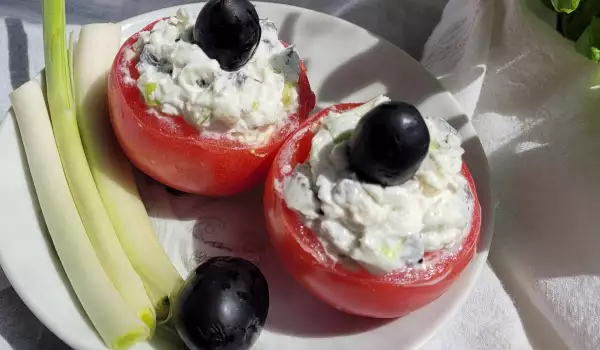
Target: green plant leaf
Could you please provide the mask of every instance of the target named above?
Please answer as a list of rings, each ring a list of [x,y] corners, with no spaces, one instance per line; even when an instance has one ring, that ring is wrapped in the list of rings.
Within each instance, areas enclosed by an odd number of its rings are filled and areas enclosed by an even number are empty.
[[[600,15],[600,1],[594,0],[585,0],[580,2],[579,6],[576,10],[569,14],[561,13],[559,17],[561,32],[565,37],[571,40],[576,41],[587,27],[588,27],[594,17]]]
[[[552,10],[556,10],[555,9],[553,5],[551,0],[541,0],[544,5],[548,8]]]
[[[582,54],[592,60],[596,62],[600,63],[600,18],[596,17],[591,22],[578,39],[575,44],[576,51]]]
[[[561,12],[570,13],[577,9],[579,5],[580,1],[581,0],[551,0],[552,4],[554,8],[557,12]]]

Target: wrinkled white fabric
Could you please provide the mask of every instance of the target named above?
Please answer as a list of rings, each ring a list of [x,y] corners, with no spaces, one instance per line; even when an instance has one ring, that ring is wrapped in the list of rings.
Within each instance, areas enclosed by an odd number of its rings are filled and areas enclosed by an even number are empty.
[[[552,27],[552,14],[546,12],[539,1],[495,0],[452,0],[446,8],[441,22],[426,45],[423,62],[457,98],[472,119],[490,160],[499,207],[490,259],[492,266],[516,302],[532,345],[540,349],[600,349],[600,242],[598,209],[600,196],[598,152],[600,148],[598,110],[600,100],[598,93],[600,67],[574,52],[573,45],[558,34]]]

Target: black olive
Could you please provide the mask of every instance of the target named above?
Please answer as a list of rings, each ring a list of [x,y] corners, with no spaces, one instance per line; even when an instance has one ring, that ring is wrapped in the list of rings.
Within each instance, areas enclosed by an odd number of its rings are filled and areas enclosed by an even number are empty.
[[[140,57],[140,61],[144,61],[156,67],[157,67],[158,71],[163,72],[168,74],[172,74],[173,68],[173,63],[166,58],[158,58],[145,47],[142,51]]]
[[[205,88],[209,86],[210,85],[207,81],[203,79],[200,79],[195,82],[201,87]]]
[[[249,77],[245,74],[241,72],[235,72],[237,73],[233,73],[233,78],[235,82],[235,85],[239,88],[241,88],[248,78]]]
[[[428,152],[430,140],[429,131],[425,122],[419,111],[412,105],[402,102],[387,102],[377,106],[363,116],[352,133],[348,145],[348,155],[350,167],[361,180],[386,186],[399,185],[413,177]]]
[[[177,330],[182,339],[191,350],[246,350],[252,346],[260,334],[267,318],[269,303],[269,293],[266,279],[257,267],[245,259],[229,257],[216,257],[208,260],[198,267],[189,277],[177,297],[174,307],[174,317]]]
[[[154,66],[158,66],[159,60],[154,54],[150,52],[147,47],[144,47],[144,48],[141,53],[140,57],[140,61],[144,61]]]
[[[223,70],[232,71],[239,69],[251,59],[257,48],[261,38],[261,28],[258,15],[253,5],[247,0],[210,0],[204,5],[197,18],[194,28],[194,41],[209,57],[217,60]]]

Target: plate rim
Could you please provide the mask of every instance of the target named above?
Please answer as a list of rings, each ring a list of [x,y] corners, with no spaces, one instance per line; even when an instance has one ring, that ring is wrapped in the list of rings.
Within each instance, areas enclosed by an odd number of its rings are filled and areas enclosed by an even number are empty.
[[[476,183],[477,192],[482,191],[481,187],[485,187],[487,194],[483,197],[486,201],[481,203],[482,211],[486,206],[489,210],[483,218],[476,252],[466,269],[473,269],[472,276],[465,285],[465,291],[459,294],[449,306],[446,312],[437,318],[429,325],[428,330],[415,338],[414,342],[410,345],[411,349],[419,349],[429,341],[450,319],[454,317],[472,293],[483,269],[487,264],[487,260],[494,233],[495,211],[493,210],[494,196],[491,180],[491,171],[487,155],[483,153],[483,158],[485,162],[482,166],[485,173],[486,186],[480,186]],[[278,7],[285,11],[296,11],[303,12],[338,22],[369,35],[399,50],[409,59],[417,64],[435,80],[448,100],[456,110],[461,112],[462,116],[466,117],[465,113],[453,94],[444,88],[437,78],[427,71],[420,62],[404,52],[400,47],[364,28],[347,20],[314,10],[293,5],[256,1],[252,1],[256,6]],[[46,320],[45,314],[40,310],[32,306],[28,297],[21,296],[26,294],[18,282],[16,286],[12,282],[18,280],[13,270],[4,268],[7,264],[0,251],[0,264],[3,268],[4,274],[19,297],[37,319],[64,343],[73,348],[77,345],[71,342],[71,338],[53,323]],[[180,8],[197,8],[205,2],[200,2],[171,6],[153,10],[130,17],[117,22],[121,27],[121,31],[125,31],[130,27],[150,16],[167,12],[174,12]],[[5,112],[4,117],[0,123],[0,136],[5,132],[9,122],[13,124],[17,139],[20,139],[19,132],[11,104]],[[471,130],[483,152],[480,138],[469,117],[466,124]],[[44,67],[31,80],[41,85],[41,77]],[[127,36],[122,36],[121,41],[127,40]],[[27,166],[25,171],[29,171]]]

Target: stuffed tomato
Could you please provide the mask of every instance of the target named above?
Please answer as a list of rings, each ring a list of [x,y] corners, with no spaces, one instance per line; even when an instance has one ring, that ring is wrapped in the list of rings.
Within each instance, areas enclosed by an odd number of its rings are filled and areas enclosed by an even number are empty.
[[[459,276],[474,256],[480,228],[480,210],[474,182],[462,158],[463,151],[459,134],[443,120],[422,117],[416,108],[405,103],[392,102],[383,95],[364,104],[341,104],[322,111],[305,122],[297,132],[288,139],[277,155],[267,178],[264,196],[265,217],[272,244],[286,267],[302,286],[329,305],[352,314],[378,318],[393,318],[402,316],[431,302],[444,293]]]
[[[125,153],[135,166],[158,181],[181,191],[206,195],[220,196],[236,194],[263,181],[273,158],[285,139],[305,120],[315,104],[315,95],[311,90],[304,66],[295,48],[279,41],[277,27],[271,22],[259,19],[252,4],[239,10],[240,2],[234,2],[234,6],[224,6],[222,1],[210,1],[202,10],[194,23],[187,12],[179,10],[175,16],[156,21],[131,37],[124,43],[114,61],[109,77],[109,99],[112,125],[117,138]]]

